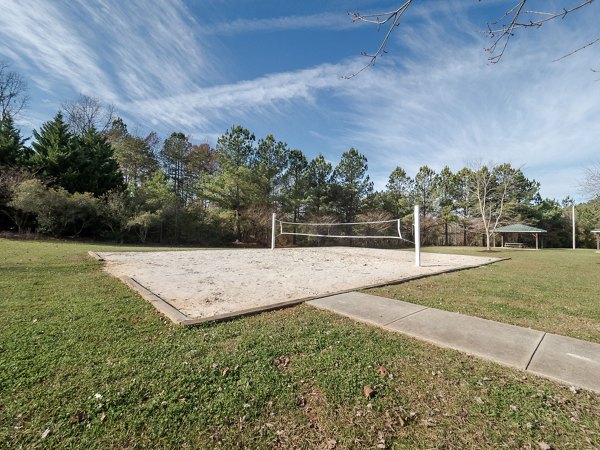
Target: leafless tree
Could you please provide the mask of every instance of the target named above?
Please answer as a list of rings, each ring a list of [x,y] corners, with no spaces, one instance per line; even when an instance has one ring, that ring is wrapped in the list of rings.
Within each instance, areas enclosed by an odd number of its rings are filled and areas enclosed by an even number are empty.
[[[472,176],[472,188],[476,198],[486,237],[486,246],[488,251],[491,251],[490,238],[502,218],[509,200],[509,196],[514,180],[514,172],[507,164],[497,165],[484,165],[481,163],[474,163],[471,168]]]
[[[81,94],[77,100],[63,103],[62,108],[66,115],[67,122],[71,131],[78,135],[84,135],[89,129],[94,128],[100,132],[106,132],[111,128],[112,124],[116,117],[114,105],[102,103],[99,99]]]
[[[583,194],[587,197],[596,198],[600,198],[600,162],[585,170],[585,176],[583,181],[581,185],[581,190]]]
[[[528,28],[538,28],[546,23],[556,19],[563,18],[567,15],[591,4],[595,0],[581,0],[574,6],[562,8],[558,11],[542,11],[525,9],[528,0],[512,0],[513,6],[508,9],[499,20],[488,22],[486,32],[492,43],[485,49],[490,55],[488,59],[491,63],[498,63],[504,54],[510,40],[518,30]],[[390,37],[395,28],[399,25],[400,19],[411,5],[414,0],[407,0],[396,8],[387,12],[364,14],[357,11],[350,13],[353,22],[360,21],[376,25],[378,28],[387,27],[386,32],[377,50],[373,53],[362,52],[362,55],[368,58],[368,63],[359,70],[343,78],[349,79],[357,75],[367,68],[375,64],[376,60],[386,52],[386,48]],[[599,42],[600,37],[591,41],[558,59],[562,59]]]
[[[22,76],[15,72],[10,71],[8,63],[0,60],[0,119],[9,115],[14,118],[27,106],[29,99],[27,85]]]

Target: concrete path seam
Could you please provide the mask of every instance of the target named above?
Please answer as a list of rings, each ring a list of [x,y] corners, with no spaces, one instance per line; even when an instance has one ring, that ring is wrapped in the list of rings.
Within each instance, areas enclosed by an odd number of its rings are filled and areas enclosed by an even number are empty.
[[[387,323],[381,325],[384,327],[386,327],[391,324],[411,316],[421,312],[425,310],[430,309],[430,307],[425,307],[421,309],[417,311],[416,311],[395,319]]]
[[[525,366],[524,370],[527,371],[533,359],[539,348],[547,333],[545,332],[543,332],[543,334],[540,339],[533,351],[526,366]]]

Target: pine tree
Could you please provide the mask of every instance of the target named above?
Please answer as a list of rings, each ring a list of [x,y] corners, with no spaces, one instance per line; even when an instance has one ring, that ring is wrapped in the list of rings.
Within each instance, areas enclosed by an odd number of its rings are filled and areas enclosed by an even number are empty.
[[[256,177],[252,170],[256,160],[256,150],[254,146],[255,136],[246,129],[240,126],[235,126],[218,139],[215,151],[219,168],[212,176],[208,177],[203,184],[204,193],[208,199],[225,209],[236,212],[235,227],[237,240],[241,239],[241,215],[244,210],[256,202],[259,189],[256,183]]]
[[[37,170],[37,175],[49,181],[53,186],[61,186],[71,192],[75,192],[74,187],[76,185],[78,176],[76,168],[78,164],[77,159],[79,159],[70,133],[61,113],[59,111],[52,121],[45,122],[40,129],[40,131],[33,130],[33,134],[35,141],[31,144],[35,152],[31,159],[31,163]]]
[[[307,170],[308,182],[308,203],[307,208],[309,212],[319,214],[329,209],[331,202],[331,186],[333,174],[333,169],[331,164],[327,162],[321,153],[309,163]]]
[[[286,152],[287,158],[287,169],[283,178],[283,186],[282,205],[285,211],[292,212],[293,216],[293,222],[298,222],[300,213],[307,200],[308,192],[308,178],[307,174],[308,162],[301,150],[296,149]],[[296,245],[296,234],[293,237],[293,244]]]
[[[104,136],[99,133],[92,127],[81,137],[74,136],[70,133],[60,111],[53,120],[43,124],[39,132],[33,131],[35,141],[32,145],[35,151],[31,159],[32,165],[38,170],[38,174],[53,185],[62,187],[71,193],[80,192],[89,192],[98,196],[122,185],[122,177],[111,146]]]
[[[351,147],[348,151],[343,153],[340,162],[334,172],[335,185],[333,186],[336,192],[335,197],[336,205],[339,213],[345,222],[351,222],[355,221],[360,209],[362,202],[373,189],[373,184],[367,174],[368,166],[366,157]]]
[[[82,137],[76,138],[74,144],[77,148],[73,155],[76,161],[77,167],[75,168],[78,174],[77,182],[72,186],[73,192],[90,192],[96,196],[100,196],[114,189],[123,187],[123,176],[120,171],[119,166],[114,156],[113,148],[104,136],[91,127]]]
[[[14,125],[13,117],[9,114],[5,114],[0,120],[0,166],[7,166],[16,167],[24,165],[27,159],[30,155],[30,151],[25,145],[26,139],[21,138],[20,131]]]

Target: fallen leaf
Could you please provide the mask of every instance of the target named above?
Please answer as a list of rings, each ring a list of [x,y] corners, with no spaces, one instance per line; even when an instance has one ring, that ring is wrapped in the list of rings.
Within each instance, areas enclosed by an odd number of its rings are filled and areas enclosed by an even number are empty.
[[[222,375],[223,377],[227,376],[230,371],[229,367],[227,367],[223,370]]]
[[[387,371],[387,370],[385,366],[381,365],[377,371],[379,375],[383,376],[386,375]]]
[[[579,393],[580,389],[574,386],[570,386],[569,390],[573,393],[575,394]]]
[[[364,386],[363,392],[366,398],[369,399],[373,397],[375,393],[375,392],[372,388],[368,386]]]
[[[400,426],[401,427],[402,427],[406,426],[406,422],[401,416],[398,421],[398,422]]]
[[[543,442],[538,442],[538,447],[539,445],[540,450],[550,450],[553,448],[550,445],[542,441]]]
[[[49,428],[45,430],[41,435],[41,439],[43,439],[47,438],[50,433],[51,432]]]
[[[326,446],[325,448],[328,450],[334,450],[337,445],[337,440],[335,439],[331,439],[327,441]]]
[[[429,419],[423,419],[421,420],[421,424],[426,427],[432,427],[436,425],[437,423],[435,420],[431,419],[427,418]]]
[[[281,356],[277,358],[274,361],[278,369],[281,370],[285,369],[288,365],[290,361],[290,358],[287,356]]]
[[[99,417],[100,422],[103,422],[105,420],[106,416],[107,415],[103,412]]]
[[[70,418],[70,424],[74,425],[79,423],[85,420],[86,418],[85,412],[81,411],[78,411],[77,413]]]
[[[99,393],[97,393],[93,396],[97,399],[101,399],[104,397]]]

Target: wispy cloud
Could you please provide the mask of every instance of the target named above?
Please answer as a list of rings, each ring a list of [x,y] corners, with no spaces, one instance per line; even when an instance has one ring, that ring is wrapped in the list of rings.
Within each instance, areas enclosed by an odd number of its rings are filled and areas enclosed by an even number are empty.
[[[338,87],[344,82],[340,77],[348,67],[334,64],[325,64],[318,67],[296,71],[272,74],[252,80],[197,89],[182,95],[135,101],[122,107],[130,113],[137,112],[138,116],[152,123],[164,123],[184,129],[193,130],[205,130],[235,121],[241,121],[249,115],[272,113],[276,116],[277,108],[285,104],[300,102],[305,106],[314,102],[317,95],[324,90]]]
[[[49,99],[61,85],[114,102],[126,118],[165,133],[176,130],[212,139],[231,124],[258,125],[287,141],[286,132],[300,139],[291,146],[319,148],[329,160],[336,161],[342,151],[353,145],[368,156],[371,175],[380,187],[397,164],[414,174],[424,163],[438,170],[446,164],[456,169],[475,159],[506,161],[525,168],[527,175],[541,180],[545,195],[560,198],[573,193],[583,166],[597,159],[597,144],[600,140],[600,85],[590,70],[600,58],[600,46],[591,47],[558,63],[551,62],[595,37],[586,34],[599,20],[598,8],[514,38],[502,63],[490,67],[482,48],[489,44],[480,32],[482,24],[468,21],[464,11],[472,1],[418,3],[395,33],[388,52],[375,66],[351,80],[340,79],[362,63],[361,57],[341,61],[333,56],[332,62],[289,72],[269,73],[248,80],[231,82],[219,72],[220,63],[210,45],[217,45],[207,32],[212,29],[195,18],[181,0],[155,2],[106,0],[91,4],[85,1],[63,2],[3,0],[0,4],[0,51],[28,73],[38,88],[47,90]],[[212,26],[215,33],[231,34],[322,28],[338,29],[353,26],[344,11],[273,18],[243,18]]]
[[[271,74],[251,80],[198,89],[183,95],[140,100],[126,105],[127,110],[156,125],[166,124],[190,131],[199,136],[216,134],[233,123],[255,123],[258,115],[270,123],[274,132],[294,116],[293,111],[308,111],[331,117],[337,129],[322,129],[317,122],[307,133],[312,139],[321,141],[329,159],[336,160],[341,152],[351,146],[356,146],[368,156],[372,176],[380,187],[397,164],[414,174],[420,166],[426,164],[438,170],[447,165],[456,170],[474,160],[508,161],[526,170],[527,175],[542,182],[544,195],[560,198],[573,194],[583,167],[596,157],[596,144],[600,139],[599,119],[600,89],[589,69],[590,61],[599,61],[600,47],[557,63],[551,61],[575,46],[586,35],[576,31],[578,27],[560,24],[548,27],[546,40],[532,33],[514,39],[502,64],[489,65],[483,48],[487,42],[471,22],[454,23],[450,29],[446,23],[423,16],[429,23],[417,30],[408,26],[400,29],[397,38],[405,48],[402,59],[396,51],[386,55],[377,66],[350,80],[341,80],[340,75],[349,73],[361,60],[324,65],[292,72]]]
[[[0,3],[0,52],[8,55],[29,73],[38,87],[50,92],[58,85],[70,85],[74,91],[98,96],[107,101],[118,103],[124,100],[146,97],[161,92],[171,95],[189,91],[208,78],[219,78],[206,44],[198,42],[194,32],[196,25],[185,5],[179,0],[155,2],[106,0],[94,3],[84,1],[62,2],[49,2],[41,0],[19,1],[7,0]]]
[[[90,47],[73,30],[69,25],[60,19],[63,13],[60,9],[58,3],[39,1],[25,2],[8,0],[0,3],[0,50],[12,54],[22,66],[38,66],[40,74],[34,81],[43,89],[50,90],[52,85],[46,76],[54,78],[61,77],[70,81],[75,89],[83,91],[94,85],[101,92],[110,95],[113,91],[112,83],[100,69],[100,62]]]
[[[482,49],[487,42],[474,33],[468,40],[451,38],[469,27],[460,22],[454,30],[433,22],[416,34],[406,30],[404,43],[420,58],[400,60],[391,58],[361,78],[358,89],[345,89],[345,95],[351,95],[353,108],[345,113],[352,125],[348,131],[350,140],[362,148],[369,149],[371,163],[381,184],[396,163],[414,173],[423,163],[438,169],[446,165],[456,169],[476,159],[506,161],[525,168],[527,174],[541,181],[544,195],[561,198],[576,191],[577,179],[584,167],[596,158],[600,129],[596,125],[600,120],[600,88],[589,70],[592,63],[600,59],[600,47],[590,48],[588,52],[556,63],[551,61],[578,45],[586,37],[584,23],[555,24],[547,27],[544,34],[524,34],[513,40],[503,62],[496,65],[488,65]]]
[[[205,24],[201,25],[199,30],[204,34],[231,35],[236,34],[256,32],[266,32],[283,31],[305,29],[318,29],[340,30],[350,28],[352,24],[351,20],[347,14],[342,10],[337,12],[327,12],[309,15],[299,15],[265,18],[254,18],[256,19],[242,18],[234,19],[229,21],[224,20],[217,24]]]

